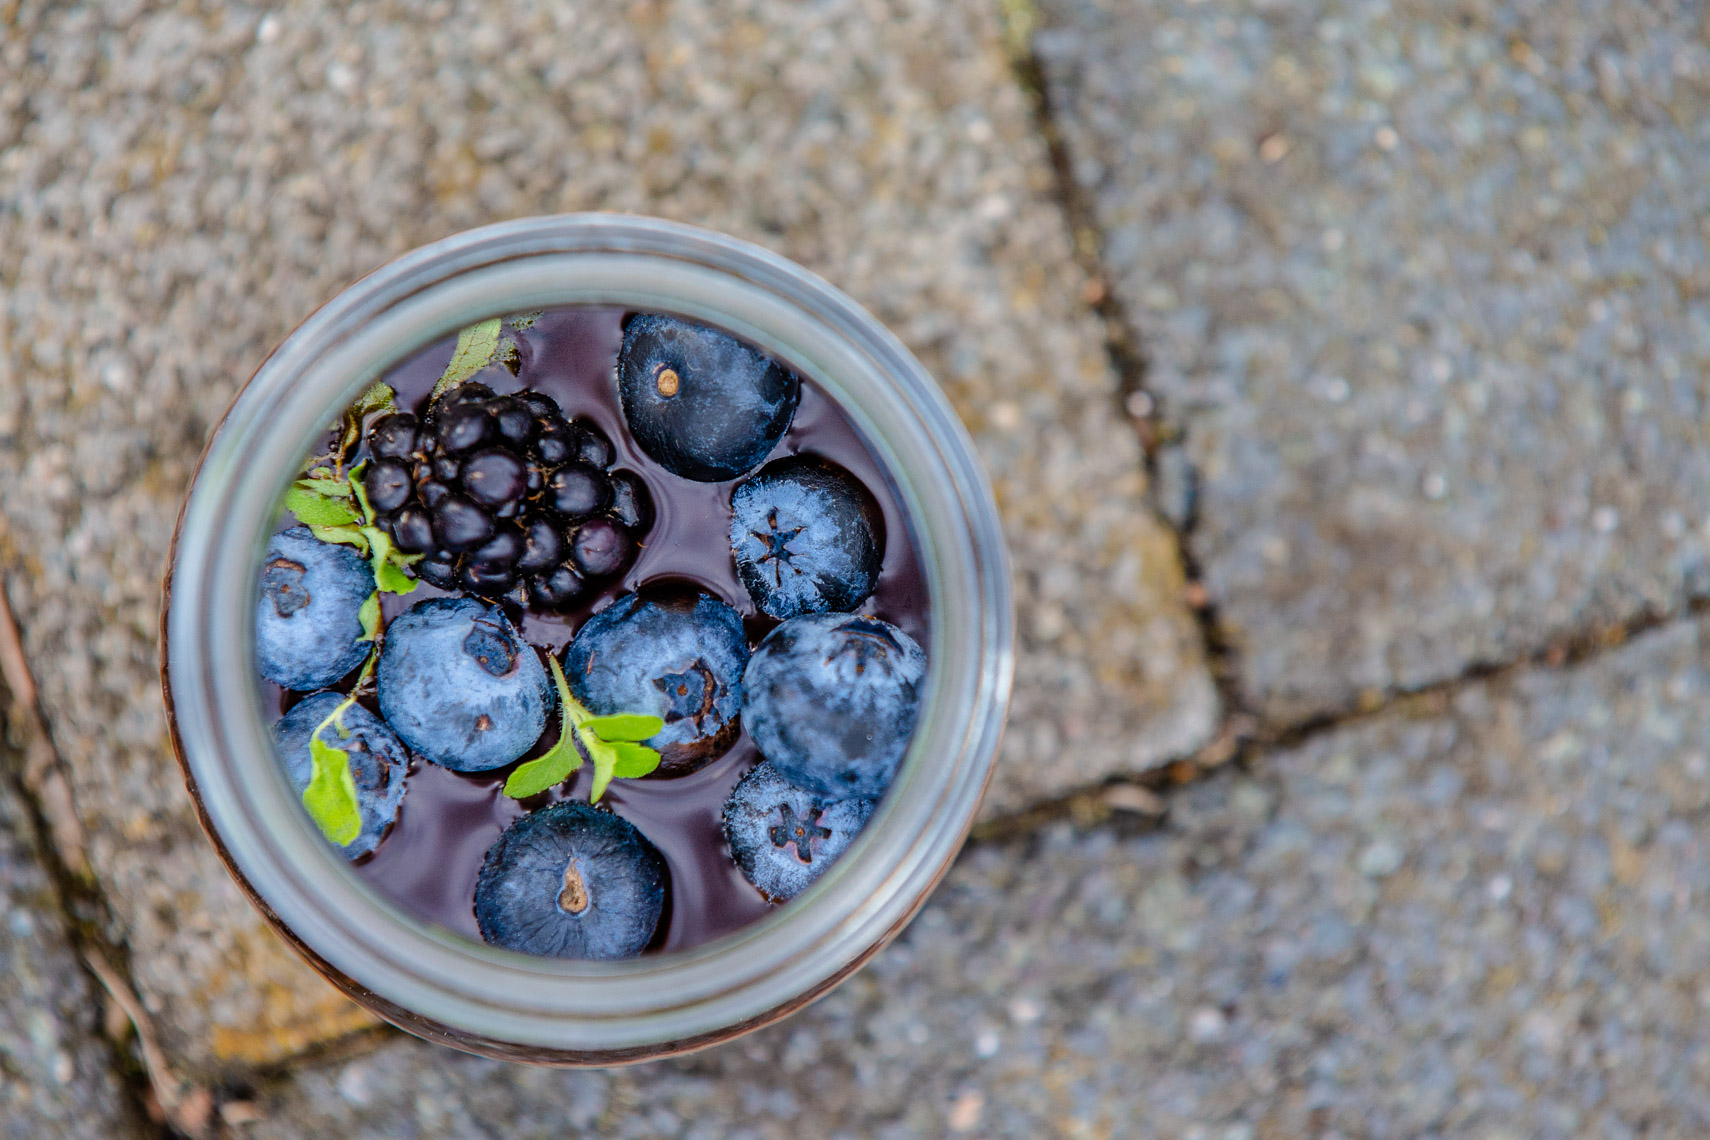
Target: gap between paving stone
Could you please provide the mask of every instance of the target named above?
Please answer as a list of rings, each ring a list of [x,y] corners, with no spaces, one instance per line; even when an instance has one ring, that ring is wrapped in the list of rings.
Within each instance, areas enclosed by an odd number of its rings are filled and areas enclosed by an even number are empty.
[[[1031,102],[1034,122],[1052,172],[1056,199],[1070,231],[1073,253],[1087,277],[1083,298],[1102,324],[1107,357],[1117,381],[1113,413],[1130,421],[1141,447],[1151,500],[1162,523],[1174,531],[1185,580],[1184,600],[1197,625],[1208,668],[1219,693],[1223,715],[1220,733],[1195,757],[1183,760],[1211,768],[1226,761],[1254,733],[1240,684],[1235,644],[1221,626],[1191,542],[1198,519],[1192,469],[1160,456],[1182,457],[1181,449],[1161,450],[1174,440],[1175,429],[1163,419],[1157,396],[1148,386],[1146,347],[1127,320],[1103,256],[1106,245],[1094,201],[1074,177],[1069,146],[1052,101],[1047,72],[1032,43],[1042,15],[1034,0],[997,0],[1005,25],[1007,47],[1017,82]]]

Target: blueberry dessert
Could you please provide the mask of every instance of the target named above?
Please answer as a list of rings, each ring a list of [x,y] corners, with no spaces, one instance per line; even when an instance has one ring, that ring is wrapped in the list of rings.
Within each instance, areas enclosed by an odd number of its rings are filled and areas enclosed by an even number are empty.
[[[377,702],[385,719],[412,750],[424,758],[455,771],[476,772],[500,768],[518,759],[542,736],[553,697],[547,673],[533,647],[522,641],[503,609],[472,598],[438,598],[420,602],[390,622],[376,672]]]
[[[747,728],[762,754],[786,779],[824,795],[873,797],[887,788],[913,733],[927,661],[921,647],[901,629],[874,617],[825,613],[792,619],[773,630],[754,652],[743,679]]]
[[[630,594],[588,619],[565,654],[565,671],[574,696],[598,716],[622,712],[655,715],[663,720],[662,730],[644,742],[662,755],[662,773],[688,773],[727,750],[736,738],[742,699],[742,673],[748,663],[749,651],[742,619],[734,609],[704,593],[666,593],[650,596]]]
[[[642,449],[663,468],[686,479],[716,483],[739,477],[760,464],[789,429],[799,401],[800,381],[789,369],[728,334],[691,321],[663,315],[641,314],[627,320],[618,365],[618,386],[627,426]]]
[[[368,885],[420,920],[520,953],[575,959],[618,959],[691,948],[738,930],[800,895],[848,850],[889,788],[914,728],[926,672],[927,590],[913,534],[885,468],[845,413],[808,377],[723,330],[666,315],[575,306],[481,321],[398,362],[336,418],[291,487],[258,577],[257,652],[280,764],[310,818]]]
[[[261,569],[255,619],[257,663],[263,677],[289,690],[313,690],[339,680],[360,664],[370,649],[359,615],[362,605],[375,590],[374,576],[366,562],[349,547],[322,542],[307,527],[297,526],[271,537]]]
[[[506,829],[486,856],[475,889],[474,911],[482,936],[491,944],[538,956],[578,959],[621,959],[637,956],[652,940],[664,906],[666,870],[659,852],[629,821],[585,804],[562,802],[523,817]]]
[[[496,396],[489,386],[474,380],[451,389],[432,403],[424,418],[398,411],[378,419],[367,432],[371,458],[362,477],[367,498],[399,551],[423,556],[414,566],[415,576],[434,585],[496,599],[511,594],[539,609],[560,609],[582,598],[592,582],[612,578],[630,564],[652,512],[647,489],[631,473],[612,470],[616,452],[598,427],[563,416],[553,398],[536,390]]]
[[[811,613],[855,610],[875,589],[882,562],[882,541],[877,509],[867,492],[847,472],[823,461],[797,456],[773,462],[735,488],[732,498],[731,549],[740,579],[760,612],[783,620]]]
[[[806,889],[851,843],[874,810],[874,800],[863,798],[832,799],[790,782],[772,764],[763,762],[751,769],[737,784],[723,808],[724,832],[734,858],[744,877],[771,900],[785,901]]]
[[[400,741],[382,720],[358,704],[340,710],[346,699],[335,691],[313,694],[293,707],[272,729],[283,768],[300,796],[310,785],[313,766],[310,743],[312,734],[325,746],[344,752],[348,757],[360,814],[360,832],[355,840],[341,848],[353,860],[374,850],[399,813],[405,792],[409,755]]]

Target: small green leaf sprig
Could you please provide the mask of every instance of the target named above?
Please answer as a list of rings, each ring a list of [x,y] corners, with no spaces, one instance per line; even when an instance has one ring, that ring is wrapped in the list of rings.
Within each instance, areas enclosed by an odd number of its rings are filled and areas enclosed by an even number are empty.
[[[318,456],[287,492],[285,507],[321,541],[353,546],[370,562],[377,586],[357,612],[365,640],[373,644],[352,691],[310,735],[311,778],[301,797],[306,809],[328,840],[345,847],[361,834],[360,809],[347,751],[322,740],[322,733],[331,726],[343,740],[351,735],[342,717],[371,686],[383,637],[381,593],[408,594],[417,584],[404,570],[421,557],[397,551],[388,533],[380,526],[361,482],[366,460],[345,471],[345,462],[360,440],[363,421],[371,413],[395,409],[395,391],[383,382],[371,386],[345,413],[339,439],[329,455]]]
[[[460,331],[450,363],[433,388],[430,398],[435,399],[464,382],[490,363],[509,363],[517,358],[519,352],[515,338],[505,332],[506,326],[515,331],[530,328],[540,316],[541,312],[531,312],[504,318],[495,317],[464,328]]]
[[[561,713],[560,738],[549,752],[516,768],[504,784],[504,794],[517,799],[533,796],[561,783],[581,767],[585,755],[594,765],[594,778],[589,803],[598,802],[613,778],[633,779],[645,776],[656,770],[662,760],[659,751],[640,743],[661,731],[665,723],[659,716],[632,714],[596,716],[572,696],[558,660],[548,652],[547,659],[557,691]]]
[[[354,705],[371,680],[378,654],[371,651],[351,692],[310,735],[311,778],[302,795],[302,802],[324,835],[338,846],[348,846],[359,837],[361,830],[360,809],[348,752],[325,742],[321,735],[330,725],[343,740],[348,739],[351,731],[343,723],[344,713]]]

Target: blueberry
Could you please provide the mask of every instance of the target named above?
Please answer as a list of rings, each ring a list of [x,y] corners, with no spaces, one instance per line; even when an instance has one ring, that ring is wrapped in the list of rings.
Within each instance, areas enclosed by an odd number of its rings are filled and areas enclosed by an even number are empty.
[[[664,315],[638,314],[627,320],[618,365],[619,394],[630,431],[645,452],[672,473],[696,481],[715,482],[736,478],[760,464],[789,428],[799,402],[800,380],[776,361],[723,332],[696,323]]]
[[[892,779],[914,729],[927,660],[923,651],[905,632],[879,619],[860,615],[824,614],[795,618],[775,628],[756,649],[743,677],[746,724],[760,752],[790,781],[823,795],[875,797],[884,791]]]
[[[772,764],[763,762],[745,774],[727,799],[723,812],[724,833],[733,857],[745,878],[771,900],[781,901],[799,894],[845,851],[871,815],[876,802],[863,798],[830,799],[786,780]]]
[[[377,695],[383,717],[414,752],[429,760],[460,772],[486,771],[510,764],[541,737],[553,699],[548,673],[532,647],[523,642],[501,610],[470,598],[437,598],[419,602],[389,623],[377,671]]]
[[[840,467],[807,457],[789,457],[768,465],[733,491],[730,542],[738,574],[759,610],[780,620],[825,611],[852,611],[874,591],[882,564],[882,525],[876,504],[861,484]]]
[[[637,957],[652,941],[663,910],[667,870],[661,854],[631,823],[612,813],[577,802],[559,802],[523,817],[508,826],[487,854],[476,885],[474,907],[477,924],[485,941],[511,950],[544,957],[609,960]]]
[[[358,837],[341,850],[352,860],[373,850],[397,816],[405,793],[409,756],[403,745],[385,722],[358,704],[345,710],[341,719],[350,736],[341,736],[336,726],[329,725],[319,733],[323,743],[347,753],[355,785],[362,826]],[[293,707],[273,728],[274,740],[285,772],[299,796],[306,790],[313,772],[309,735],[345,700],[343,694],[328,691],[312,695]]]
[[[371,567],[352,547],[319,542],[305,526],[296,526],[271,537],[262,564],[255,616],[257,662],[261,675],[289,690],[306,691],[330,685],[361,663],[372,644],[363,639],[359,610],[376,588]]]
[[[728,749],[736,737],[743,698],[742,673],[749,657],[742,621],[736,611],[709,595],[686,593],[628,594],[587,620],[566,651],[565,672],[575,697],[597,715],[628,713],[659,716],[666,722],[663,730],[646,742],[662,754],[661,774],[678,775],[691,771]]]

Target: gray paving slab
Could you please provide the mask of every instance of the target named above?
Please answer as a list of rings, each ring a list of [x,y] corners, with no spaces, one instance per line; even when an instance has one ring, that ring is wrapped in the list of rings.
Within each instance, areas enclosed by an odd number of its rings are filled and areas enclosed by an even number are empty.
[[[138,1134],[122,1086],[113,1073],[114,1053],[99,1036],[101,1002],[70,941],[50,875],[39,860],[31,820],[12,783],[12,773],[0,769],[0,1136],[10,1140],[109,1140]],[[5,754],[4,723],[0,723],[0,764],[9,766],[12,758]]]
[[[1260,759],[1256,776],[1227,775],[1178,792],[1164,830],[1136,835],[1117,822],[1078,833],[1066,825],[967,852],[920,919],[869,968],[817,1006],[744,1042],[679,1061],[608,1073],[558,1073],[509,1067],[403,1041],[368,1056],[302,1069],[264,1092],[258,1136],[548,1136],[575,1130],[617,1137],[882,1137],[1190,1137],[1206,1140],[1300,1137],[1697,1137],[1710,1128],[1710,750],[1710,623],[1686,623],[1652,633],[1579,669],[1522,671],[1409,705]]]
[[[1710,450],[1704,417],[1710,263],[1701,222],[1710,208],[1710,54],[1697,5],[1637,2],[1407,4],[1042,0],[1036,46],[1078,184],[1094,207],[1117,294],[1151,361],[1147,381],[1197,473],[1197,527],[1190,543],[1235,649],[1245,697],[1274,719],[1293,720],[1456,676],[1475,663],[1511,661],[1597,626],[1673,611],[1710,588]]]
[[[596,208],[653,212],[737,232],[806,262],[874,308],[923,358],[951,392],[992,472],[1014,549],[1023,618],[1016,717],[989,810],[999,813],[1192,750],[1215,730],[1216,707],[1170,533],[1147,514],[1137,444],[1114,408],[1114,384],[1023,96],[1008,71],[994,15],[982,2],[608,3],[579,5],[290,4],[270,12],[220,5],[17,5],[0,47],[0,377],[0,552],[56,739],[70,763],[94,863],[135,954],[136,979],[175,1058],[202,1069],[273,1060],[365,1021],[296,963],[258,924],[200,838],[167,751],[154,673],[156,586],[175,509],[205,432],[271,345],[344,283],[412,246],[482,222],[541,212]]]

